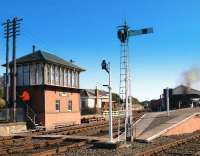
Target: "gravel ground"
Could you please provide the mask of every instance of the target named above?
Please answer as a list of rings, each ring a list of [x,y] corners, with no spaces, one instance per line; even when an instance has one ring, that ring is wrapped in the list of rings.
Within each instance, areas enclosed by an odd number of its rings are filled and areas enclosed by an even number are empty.
[[[130,142],[127,143],[131,146],[127,147],[126,147],[115,149],[102,149],[93,148],[92,146],[88,146],[77,149],[72,149],[68,151],[64,154],[62,155],[69,156],[134,156],[135,154],[139,154],[139,153],[144,151],[145,150],[150,149],[159,145],[168,143],[169,142],[175,141],[175,140],[184,138],[191,135],[192,134],[188,134],[184,135],[175,136],[165,137],[161,137],[154,140],[153,142],[149,143],[143,143],[135,142],[131,144]]]
[[[131,144],[130,142],[126,143],[130,145],[129,147],[125,147],[116,149],[100,149],[94,148],[90,146],[83,147],[78,149],[72,149],[66,152],[65,155],[66,156],[133,156],[137,153],[139,153],[143,151],[159,145],[168,142],[176,140],[175,138],[163,137],[155,140],[154,142],[150,143],[141,143],[135,142]]]

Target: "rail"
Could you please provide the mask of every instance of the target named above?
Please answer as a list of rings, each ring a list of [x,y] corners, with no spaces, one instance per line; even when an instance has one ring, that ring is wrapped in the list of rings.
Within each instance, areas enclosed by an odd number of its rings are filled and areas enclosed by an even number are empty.
[[[172,142],[161,145],[154,148],[152,148],[141,153],[136,155],[137,156],[151,156],[159,154],[160,152],[168,150],[168,149],[176,147],[190,142],[197,139],[200,139],[200,134],[198,133],[199,134],[195,134],[186,138],[177,140]]]

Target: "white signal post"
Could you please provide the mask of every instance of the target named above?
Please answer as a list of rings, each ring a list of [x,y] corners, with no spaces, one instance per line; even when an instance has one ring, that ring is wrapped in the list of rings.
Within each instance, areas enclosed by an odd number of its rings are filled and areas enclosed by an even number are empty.
[[[170,115],[169,110],[169,88],[167,86],[166,91],[166,95],[167,109],[167,116],[169,116]]]
[[[109,79],[109,84],[107,85],[102,85],[108,87],[109,91],[109,141],[112,142],[113,142],[113,133],[112,129],[113,131],[112,125],[113,127],[112,116],[112,94],[111,89],[112,91],[111,85],[111,81],[110,66],[110,62],[106,63],[106,62],[107,61],[103,60],[101,65],[103,70],[104,70],[108,73]]]

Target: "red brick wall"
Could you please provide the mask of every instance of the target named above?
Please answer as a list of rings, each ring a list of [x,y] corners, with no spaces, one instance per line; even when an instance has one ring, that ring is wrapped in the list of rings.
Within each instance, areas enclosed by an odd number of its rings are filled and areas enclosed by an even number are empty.
[[[187,133],[191,133],[195,131],[200,130],[200,116],[196,116],[192,118],[187,120],[179,125],[178,125],[175,127],[169,130],[165,133],[164,132],[163,136],[178,135]]]
[[[62,96],[61,94],[64,93],[59,91],[46,90],[44,94],[45,94],[45,127],[50,128],[51,128],[58,124],[68,123],[72,123],[73,122],[79,124],[81,116],[80,115],[80,93],[69,93],[69,91],[66,95]],[[56,100],[60,100],[60,111],[58,112],[56,111],[55,104]],[[68,100],[72,100],[72,112],[68,111]]]
[[[64,93],[63,89],[55,88],[46,88],[39,86],[34,86],[30,87],[25,87],[27,88],[19,87],[17,88],[19,96],[22,92],[25,89],[29,91],[31,96],[31,102],[29,102],[29,104],[33,110],[37,113],[37,118],[36,116],[37,123],[42,123],[45,127],[50,128],[55,126],[56,124],[71,123],[73,122],[79,124],[81,116],[80,115],[80,93],[76,90],[72,90],[72,92],[69,88],[66,92],[66,96],[63,96],[59,93]],[[56,100],[60,100],[60,112],[56,112],[55,105]],[[71,99],[72,101],[72,112],[68,111],[68,100]]]

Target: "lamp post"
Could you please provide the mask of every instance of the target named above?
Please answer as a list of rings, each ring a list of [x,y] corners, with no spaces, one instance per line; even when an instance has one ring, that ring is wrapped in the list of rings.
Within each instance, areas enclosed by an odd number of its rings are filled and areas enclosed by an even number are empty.
[[[102,68],[102,70],[104,70],[108,73],[109,79],[109,84],[107,85],[102,85],[108,87],[109,91],[109,139],[111,143],[113,140],[112,124],[112,100],[111,85],[111,78],[110,74],[111,76],[110,71],[110,62],[107,63],[106,60],[103,60],[101,64]]]

